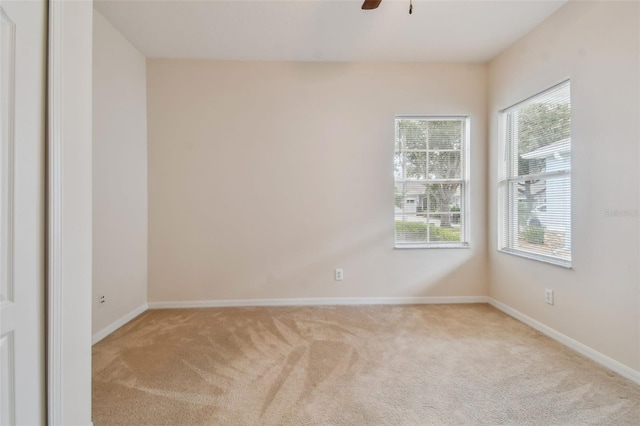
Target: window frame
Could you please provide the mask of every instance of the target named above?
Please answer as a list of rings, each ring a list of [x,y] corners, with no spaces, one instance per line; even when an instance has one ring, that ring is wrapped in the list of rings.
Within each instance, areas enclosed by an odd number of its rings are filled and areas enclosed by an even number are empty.
[[[520,109],[534,103],[536,99],[545,95],[563,86],[568,84],[569,98],[571,105],[571,82],[568,78],[560,82],[499,111],[498,129],[499,143],[498,157],[497,202],[497,228],[498,232],[497,245],[497,251],[503,253],[571,269],[573,258],[573,218],[572,191],[573,185],[572,178],[573,156],[571,151],[568,169],[541,172],[524,175],[519,175],[514,170],[514,142],[509,142],[508,131],[508,114],[516,109]],[[535,179],[544,180],[562,177],[568,177],[569,187],[569,215],[570,237],[569,259],[537,253],[514,247],[513,241],[518,236],[513,234],[514,226],[514,221],[519,218],[512,213],[517,209],[517,201],[511,190],[511,184]],[[572,127],[570,123],[569,131],[570,147],[572,144]]]
[[[415,242],[398,242],[395,225],[396,217],[394,211],[394,249],[398,249],[402,250],[409,249],[465,249],[470,248],[470,164],[471,119],[469,115],[395,115],[394,120],[394,161],[398,152],[404,152],[396,150],[395,141],[395,136],[397,129],[397,124],[399,120],[453,121],[463,121],[465,126],[464,131],[464,139],[460,147],[461,158],[460,179],[455,179],[437,180],[425,178],[424,180],[413,180],[410,182],[424,182],[443,183],[443,181],[452,181],[459,182],[461,186],[460,226],[461,232],[461,241],[452,242],[436,241],[431,242],[425,241]],[[405,180],[396,180],[394,175],[394,199],[395,197],[395,185],[399,182],[408,182]],[[425,149],[428,158],[429,149],[428,140]],[[393,205],[395,209],[395,200]]]

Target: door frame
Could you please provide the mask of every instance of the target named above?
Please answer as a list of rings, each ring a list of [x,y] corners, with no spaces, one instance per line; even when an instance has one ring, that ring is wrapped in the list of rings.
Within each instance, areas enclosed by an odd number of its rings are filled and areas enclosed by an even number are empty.
[[[93,0],[76,2],[61,0],[48,0],[47,143],[46,220],[47,224],[46,283],[47,305],[46,319],[47,343],[47,417],[49,425],[91,425],[91,326],[92,212],[92,127],[92,48]]]

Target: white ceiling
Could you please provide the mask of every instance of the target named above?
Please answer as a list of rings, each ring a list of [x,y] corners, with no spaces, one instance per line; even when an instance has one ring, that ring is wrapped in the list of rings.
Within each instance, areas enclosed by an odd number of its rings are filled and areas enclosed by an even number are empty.
[[[269,0],[251,1],[241,0],[223,1],[217,0],[199,1],[185,0],[161,1],[151,0],[115,1],[95,1],[95,7],[135,46],[147,57],[162,58],[196,58],[242,60],[338,61],[483,62],[490,59],[536,26],[564,4],[567,0],[414,0],[413,15],[408,14],[409,0],[383,0],[378,10],[366,11],[360,10],[361,0],[333,0],[327,1],[297,0],[279,1]]]

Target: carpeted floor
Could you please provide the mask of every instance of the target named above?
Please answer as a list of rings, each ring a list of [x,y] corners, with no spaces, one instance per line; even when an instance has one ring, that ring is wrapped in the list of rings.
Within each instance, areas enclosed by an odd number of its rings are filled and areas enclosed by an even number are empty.
[[[149,310],[93,347],[93,421],[95,426],[118,425],[483,425],[640,425],[640,388],[486,304],[470,305],[441,305],[233,308],[166,310]]]

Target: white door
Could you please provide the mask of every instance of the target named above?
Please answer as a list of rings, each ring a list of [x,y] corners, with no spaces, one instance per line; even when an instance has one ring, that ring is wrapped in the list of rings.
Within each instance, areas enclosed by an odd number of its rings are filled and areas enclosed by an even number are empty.
[[[44,283],[44,225],[45,83],[46,1],[0,1],[0,156],[0,412],[0,425],[45,425],[45,390]]]

